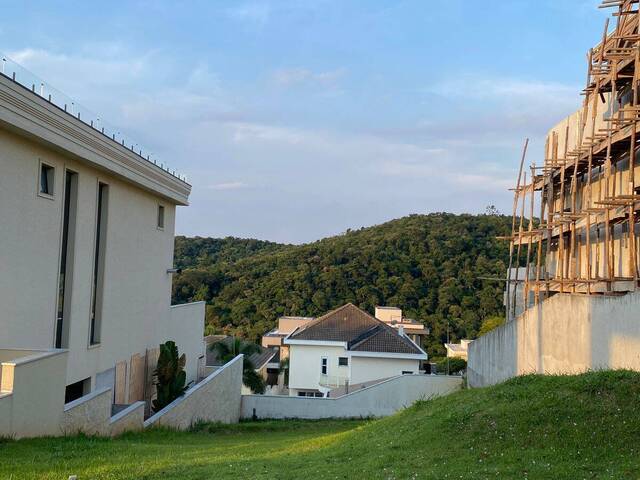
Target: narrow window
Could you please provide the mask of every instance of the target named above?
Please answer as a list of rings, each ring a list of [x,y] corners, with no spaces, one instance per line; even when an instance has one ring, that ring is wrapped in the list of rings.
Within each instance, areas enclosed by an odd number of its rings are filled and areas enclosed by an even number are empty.
[[[93,291],[91,307],[90,345],[99,344],[100,342],[102,299],[103,292],[105,245],[107,224],[108,210],[108,185],[102,183],[98,183],[98,189],[95,244],[94,259],[93,284]]]
[[[327,375],[328,361],[327,357],[322,357],[321,360],[321,374],[323,375]]]
[[[39,193],[47,196],[53,196],[54,192],[54,175],[55,171],[54,167],[41,163],[40,166],[40,170]]]
[[[415,373],[412,371],[402,371],[402,375],[410,375]]]
[[[338,362],[339,366],[348,366],[348,357],[339,357]]]
[[[165,223],[165,207],[161,205],[158,206],[157,219],[157,228],[160,229],[164,229]]]
[[[71,287],[71,280],[73,253],[73,247],[75,235],[75,223],[77,203],[77,174],[67,170],[65,177],[64,204],[63,209],[62,232],[62,238],[58,286],[58,306],[55,339],[55,348],[67,348],[69,328],[68,315]]]

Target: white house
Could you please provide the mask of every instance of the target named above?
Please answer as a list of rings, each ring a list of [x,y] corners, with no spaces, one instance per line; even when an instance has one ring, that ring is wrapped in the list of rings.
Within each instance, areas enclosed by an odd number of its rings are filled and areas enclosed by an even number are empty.
[[[404,374],[416,374],[420,372],[421,362],[427,359],[427,354],[406,335],[401,329],[397,330],[386,323],[375,318],[354,305],[349,303],[314,320],[307,322],[286,337],[283,343],[289,347],[289,393],[294,396],[323,396],[333,389],[365,383]]]
[[[196,381],[203,356],[204,303],[170,306],[176,207],[187,205],[191,187],[184,180],[148,160],[89,120],[52,98],[43,85],[26,88],[8,75],[0,75],[0,306],[0,435],[59,434],[56,422],[63,405],[100,389],[111,388],[113,404],[126,404],[151,398],[151,372],[159,344],[173,339],[187,358],[187,380]],[[42,398],[41,405],[22,411],[25,404],[20,398],[32,402]],[[28,422],[19,415],[32,415]]]

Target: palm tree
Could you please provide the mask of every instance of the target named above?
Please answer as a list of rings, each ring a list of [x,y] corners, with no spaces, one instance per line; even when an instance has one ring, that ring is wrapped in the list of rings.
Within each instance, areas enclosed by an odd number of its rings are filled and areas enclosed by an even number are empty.
[[[216,352],[217,356],[222,363],[227,363],[240,354],[244,354],[243,365],[243,382],[253,393],[262,394],[265,392],[265,383],[262,377],[255,371],[255,366],[248,358],[255,353],[259,353],[261,349],[258,345],[244,341],[240,338],[232,337],[230,344],[223,341],[211,345],[210,349]]]

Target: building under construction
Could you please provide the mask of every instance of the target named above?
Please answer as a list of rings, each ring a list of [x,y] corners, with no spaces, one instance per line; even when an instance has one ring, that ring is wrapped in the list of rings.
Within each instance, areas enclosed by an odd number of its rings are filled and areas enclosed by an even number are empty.
[[[613,26],[607,21],[598,45],[589,50],[583,107],[552,128],[547,137],[544,158],[525,169],[526,141],[515,188],[512,234],[507,238],[510,242],[510,267],[508,271],[506,303],[509,321],[471,343],[468,352],[467,382],[472,387],[491,385],[521,374],[572,374],[599,369],[629,369],[640,371],[640,290],[638,286],[638,251],[640,195],[640,160],[637,156],[640,124],[640,0],[604,0],[601,8],[613,8]]]
[[[591,295],[619,295],[635,290],[638,285],[638,250],[640,195],[640,162],[637,158],[640,124],[640,11],[637,0],[605,0],[599,8],[614,8],[612,26],[606,19],[601,43],[589,50],[583,103],[581,108],[554,127],[547,135],[544,160],[523,169],[528,142],[525,143],[515,190],[509,267],[524,266],[520,268],[510,268],[506,299],[508,317],[513,319],[523,310],[558,292]]]

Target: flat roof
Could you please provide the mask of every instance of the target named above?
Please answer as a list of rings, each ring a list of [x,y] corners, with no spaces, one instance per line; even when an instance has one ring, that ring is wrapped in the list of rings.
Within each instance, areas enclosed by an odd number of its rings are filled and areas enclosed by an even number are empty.
[[[144,157],[123,141],[118,143],[115,136],[108,136],[91,121],[87,118],[83,118],[80,111],[73,114],[55,103],[51,94],[41,95],[34,83],[31,89],[21,83],[18,76],[16,80],[0,72],[0,127],[13,132],[111,174],[178,205],[187,205],[191,187],[185,180]]]

